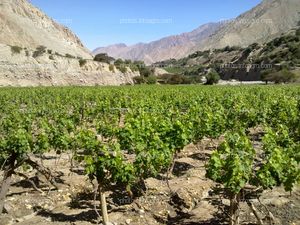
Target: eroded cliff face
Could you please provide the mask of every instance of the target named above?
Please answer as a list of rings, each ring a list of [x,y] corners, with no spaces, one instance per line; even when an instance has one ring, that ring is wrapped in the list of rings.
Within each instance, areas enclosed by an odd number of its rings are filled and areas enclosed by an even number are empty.
[[[84,65],[80,65],[78,58],[70,58],[58,55],[45,53],[38,57],[33,57],[34,50],[21,50],[20,53],[13,53],[10,46],[0,44],[0,86],[57,86],[78,85],[82,86],[105,85],[113,85],[132,84],[133,82],[132,78],[139,75],[139,73],[133,72],[128,68],[127,73],[123,73],[105,63],[100,63],[88,59]]]

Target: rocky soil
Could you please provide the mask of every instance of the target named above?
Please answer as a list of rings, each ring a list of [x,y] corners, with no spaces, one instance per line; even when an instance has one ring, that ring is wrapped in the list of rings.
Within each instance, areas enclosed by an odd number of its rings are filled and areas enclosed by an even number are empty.
[[[218,144],[220,140],[205,139],[196,145],[192,144],[186,147],[177,159],[172,176],[169,182],[171,190],[167,186],[165,173],[159,177],[146,180],[143,194],[138,197],[132,198],[124,191],[115,189],[114,192],[107,192],[108,198],[109,217],[112,224],[119,225],[196,225],[227,224],[226,215],[230,201],[225,198],[221,198],[217,193],[223,190],[220,186],[205,178],[205,164],[211,152]],[[0,225],[18,224],[23,225],[63,225],[67,224],[82,225],[97,224],[98,218],[95,208],[100,203],[94,197],[93,185],[87,179],[81,166],[77,165],[73,172],[70,172],[70,159],[69,154],[57,155],[53,153],[46,155],[42,160],[44,165],[49,167],[60,174],[58,181],[59,190],[50,189],[47,181],[43,179],[41,175],[28,171],[30,180],[35,182],[42,193],[32,188],[32,184],[26,179],[14,177],[14,183],[10,190],[5,207],[6,213],[0,220]],[[286,192],[281,188],[277,188],[271,191],[265,191],[260,198],[262,205],[257,200],[253,201],[256,208],[266,214],[265,205],[275,218],[275,224],[282,225],[300,225],[300,188],[296,188],[291,194]],[[256,224],[255,216],[250,210],[245,202],[241,203],[241,216],[242,224]],[[137,187],[140,191],[143,188]]]

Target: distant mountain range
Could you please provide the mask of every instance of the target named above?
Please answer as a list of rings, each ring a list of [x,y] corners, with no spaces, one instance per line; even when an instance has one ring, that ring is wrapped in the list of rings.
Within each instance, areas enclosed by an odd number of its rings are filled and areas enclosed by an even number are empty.
[[[115,58],[119,58],[135,60],[142,60],[147,63],[151,63],[162,60],[172,58],[180,58],[187,55],[187,54],[191,53],[192,49],[195,49],[198,43],[205,39],[209,38],[209,37],[220,29],[221,25],[220,23],[210,23],[201,26],[193,31],[188,33],[184,33],[179,35],[170,36],[147,44],[141,43],[131,46],[127,46],[124,44],[119,44],[108,46],[109,47],[98,48],[93,51],[93,54],[106,53],[111,56]]]
[[[264,43],[297,26],[300,20],[300,0],[263,0],[260,4],[243,14],[232,20],[216,22],[203,25],[191,32],[168,37],[149,43],[141,43],[131,46],[127,46],[124,44],[118,44],[105,47],[101,47],[94,50],[92,54],[106,53],[112,57],[135,60],[142,60],[149,64],[160,61],[167,60],[173,58],[178,59],[186,56],[196,51],[226,47],[227,46],[236,46],[245,47],[253,43]]]

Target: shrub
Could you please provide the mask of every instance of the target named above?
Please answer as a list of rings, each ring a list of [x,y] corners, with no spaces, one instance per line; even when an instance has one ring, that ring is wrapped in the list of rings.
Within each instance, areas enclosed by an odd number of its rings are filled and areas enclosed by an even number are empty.
[[[144,84],[146,81],[144,77],[140,76],[135,76],[137,77],[133,77],[133,80],[135,84]]]
[[[64,55],[59,54],[61,53],[55,52],[55,55],[62,57]]]
[[[173,74],[182,74],[184,73],[184,69],[183,67],[175,66],[170,66],[165,68],[164,68],[168,73]]]
[[[167,84],[171,77],[172,76],[174,75],[170,74],[166,73],[168,74],[163,74],[158,76],[158,77],[160,81],[160,83],[162,83]]]
[[[83,67],[87,62],[87,60],[85,59],[79,59],[79,63],[80,67]]]
[[[113,63],[117,66],[117,65],[121,65],[125,63],[124,62],[122,59],[118,59]]]
[[[109,65],[109,69],[111,72],[115,72],[115,66],[111,64]]]
[[[128,72],[127,71],[127,67],[123,64],[124,65],[119,65],[115,67],[121,72],[124,73]]]
[[[250,45],[249,46],[252,50],[257,49],[260,47],[258,43],[254,43]]]
[[[164,74],[159,76],[160,83],[176,85],[177,84],[189,84],[202,83],[202,81],[201,76],[187,76],[179,74]]]
[[[140,70],[139,69],[137,65],[135,64],[130,64],[130,68],[132,72],[136,72]]]
[[[250,54],[252,52],[252,48],[250,47],[246,48],[242,53],[242,57],[247,58]]]
[[[25,53],[28,58],[30,55],[29,51],[27,50],[26,49]]]
[[[144,66],[140,66],[139,69],[140,75],[145,77],[149,77],[154,75],[154,71],[148,67]]]
[[[266,46],[264,47],[263,52],[270,52],[274,50],[275,49],[273,41],[269,41],[271,42],[268,42]]]
[[[54,58],[51,54],[49,57],[50,60],[54,60]]]
[[[284,37],[278,37],[280,38],[276,38],[273,40],[273,44],[275,47],[279,47],[284,41]]]
[[[36,58],[42,55],[46,52],[46,47],[44,46],[39,46],[35,49],[37,50],[35,52],[34,50],[33,57]]]
[[[300,59],[300,47],[298,47],[298,49],[293,52],[293,59]]]
[[[97,54],[94,58],[94,61],[106,63],[110,64],[109,63],[115,60],[113,59],[115,58],[113,58],[109,56],[105,53],[99,53],[101,54]]]
[[[235,46],[227,46],[224,48],[220,50],[224,52],[229,52],[241,50],[241,47]]]
[[[52,54],[52,50],[48,49],[47,52],[48,54]]]
[[[147,85],[148,84],[156,84],[157,82],[157,77],[153,75],[152,75],[146,78]]]
[[[210,72],[206,75],[206,79],[207,79],[206,85],[210,85],[218,83],[219,79],[220,81],[220,77],[219,75],[215,70],[211,70],[211,72]]]
[[[296,35],[299,36],[300,36],[300,29],[299,27],[296,31]]]
[[[202,81],[201,76],[183,76],[183,83],[181,84],[191,84],[202,83]]]
[[[72,59],[76,58],[76,57],[72,55],[67,53],[66,55],[65,53],[65,57],[70,58],[74,58]]]
[[[196,57],[201,57],[208,58],[210,53],[210,51],[208,50],[204,51],[197,51],[194,53],[188,56],[189,59],[198,58]],[[220,51],[219,49],[215,49],[215,52],[219,52]],[[186,63],[187,62],[183,63],[186,64]]]
[[[266,81],[268,81],[268,75],[272,73],[273,73],[277,72],[273,70],[275,69],[267,69],[262,71],[261,72],[261,80]]]
[[[286,69],[282,69],[284,70],[280,71],[282,75],[284,78],[284,82],[295,82],[297,78],[296,74]]]
[[[193,66],[192,66],[188,68],[184,68],[185,72],[184,70],[184,75],[189,76],[193,76],[198,75],[204,72],[204,67],[201,65],[195,65]]]
[[[184,76],[183,75],[175,74],[176,75],[171,75],[171,76],[167,81],[168,84],[174,84],[172,85],[178,84],[182,84],[184,80]]]
[[[14,54],[20,54],[22,50],[22,47],[16,46],[11,46],[11,52]]]
[[[124,61],[124,63],[130,65],[128,64],[132,64],[132,61],[127,59],[127,60]]]
[[[190,84],[195,83],[194,79],[192,78],[194,77],[188,76],[183,76],[182,79],[182,84]]]

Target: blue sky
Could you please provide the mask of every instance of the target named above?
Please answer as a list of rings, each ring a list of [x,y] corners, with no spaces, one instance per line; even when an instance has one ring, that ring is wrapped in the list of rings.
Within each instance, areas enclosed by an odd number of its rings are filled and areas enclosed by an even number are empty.
[[[60,0],[30,0],[33,4],[41,9],[47,14],[58,22],[67,26],[75,32],[91,51],[97,47],[118,43],[132,44],[140,42],[149,42],[166,36],[190,31],[207,22],[217,22],[221,20],[233,18],[259,4],[262,0],[123,0]]]

